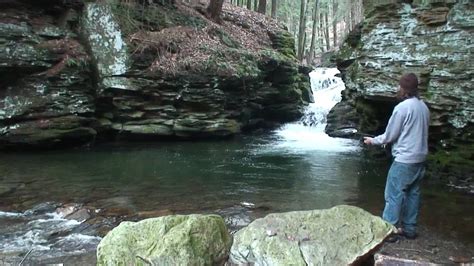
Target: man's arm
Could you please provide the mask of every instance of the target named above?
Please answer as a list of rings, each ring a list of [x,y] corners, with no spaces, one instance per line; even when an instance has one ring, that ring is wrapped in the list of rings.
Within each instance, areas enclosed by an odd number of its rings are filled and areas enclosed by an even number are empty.
[[[390,118],[384,134],[377,136],[373,138],[367,137],[364,138],[364,143],[368,145],[380,145],[389,143],[393,142],[400,136],[405,116],[397,110],[395,110]]]

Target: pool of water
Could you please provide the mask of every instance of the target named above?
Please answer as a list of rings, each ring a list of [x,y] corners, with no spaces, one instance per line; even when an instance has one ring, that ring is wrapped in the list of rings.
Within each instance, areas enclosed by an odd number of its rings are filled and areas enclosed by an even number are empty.
[[[0,155],[0,183],[11,190],[0,195],[0,211],[23,211],[43,202],[82,203],[99,208],[107,208],[116,199],[134,211],[169,210],[179,213],[202,212],[212,212],[248,203],[265,207],[263,213],[326,208],[341,204],[350,204],[362,207],[375,214],[380,214],[383,207],[383,193],[385,178],[389,162],[387,158],[369,159],[357,141],[340,140],[328,138],[322,145],[307,140],[305,147],[296,137],[293,141],[279,131],[262,135],[245,136],[225,141],[111,144],[88,149],[34,153],[13,153]],[[424,199],[420,223],[438,232],[451,235],[468,242],[474,239],[472,196],[447,191],[446,187],[428,184],[423,187]],[[330,140],[335,148],[331,149]]]

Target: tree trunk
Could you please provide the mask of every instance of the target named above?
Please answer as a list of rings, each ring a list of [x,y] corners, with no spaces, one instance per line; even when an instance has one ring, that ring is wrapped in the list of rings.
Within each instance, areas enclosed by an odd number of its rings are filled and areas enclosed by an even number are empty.
[[[248,10],[252,10],[252,0],[247,0],[247,4],[246,7]]]
[[[351,18],[351,30],[353,30],[355,28],[356,24],[356,4],[351,2],[350,12]]]
[[[254,11],[257,11],[258,10],[258,6],[259,0],[254,0]]]
[[[306,1],[304,0],[300,0],[300,17],[299,22],[298,41],[298,53],[297,51],[298,58],[301,62],[303,55],[304,45],[303,41],[304,41],[305,22],[304,24],[305,10],[305,5]]]
[[[208,7],[207,8],[208,15],[210,19],[214,20],[214,21],[219,23],[221,22],[220,17],[224,0],[211,0]]]
[[[320,12],[320,20],[319,18],[320,25],[319,30],[320,38],[320,43],[321,51],[324,52],[324,39],[325,41],[324,34],[324,16],[323,12]]]
[[[264,14],[266,13],[266,0],[259,0],[258,8],[258,12]]]
[[[338,33],[337,28],[337,13],[338,5],[337,0],[333,0],[333,18],[332,16],[333,24],[333,47],[337,47],[337,37]]]
[[[315,51],[316,38],[318,21],[319,4],[319,0],[315,0],[315,4],[312,17],[313,21],[312,28],[312,32],[310,48],[309,54],[308,63],[311,64],[313,60]]]
[[[277,12],[277,0],[272,0],[271,11],[271,16],[272,18],[276,18]]]
[[[328,12],[326,12],[325,15],[325,29],[326,45],[326,49],[329,50],[330,50],[330,44],[329,29],[328,16]]]

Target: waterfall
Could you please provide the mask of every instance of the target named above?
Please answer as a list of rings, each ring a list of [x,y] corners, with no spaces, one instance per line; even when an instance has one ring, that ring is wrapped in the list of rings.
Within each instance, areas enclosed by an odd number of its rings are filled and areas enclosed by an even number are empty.
[[[326,124],[326,119],[327,115],[331,109],[335,105],[341,100],[341,93],[345,88],[344,84],[341,78],[334,76],[340,73],[336,68],[318,68],[310,73],[311,88],[315,102],[309,105],[301,121],[304,125],[317,127],[323,131]]]
[[[276,146],[292,150],[318,150],[340,152],[359,150],[359,146],[358,142],[353,140],[329,137],[324,131],[326,124],[326,118],[331,108],[341,100],[341,93],[345,87],[342,79],[336,76],[340,72],[335,68],[317,68],[310,73],[311,87],[314,98],[314,102],[308,106],[302,119],[298,122],[285,125],[274,133],[280,138]]]

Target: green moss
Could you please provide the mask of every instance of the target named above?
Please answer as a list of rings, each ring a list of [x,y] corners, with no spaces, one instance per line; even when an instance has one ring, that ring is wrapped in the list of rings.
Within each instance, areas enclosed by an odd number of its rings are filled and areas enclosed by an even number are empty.
[[[287,62],[290,60],[287,55],[278,51],[271,49],[265,49],[261,51],[260,50],[259,56],[264,59],[271,59],[276,61],[280,63],[283,62]]]
[[[433,163],[443,168],[447,167],[449,168],[474,169],[474,144],[465,144],[461,147],[457,147],[449,150],[443,149],[429,155],[428,160]]]
[[[258,77],[262,73],[258,66],[258,59],[256,55],[248,51],[239,49],[232,48],[222,49],[215,49],[211,48],[210,51],[211,55],[203,64],[204,71],[208,73],[215,73],[221,76],[230,76],[238,78],[249,77],[254,78]]]
[[[295,44],[295,41],[293,37],[289,32],[285,31],[279,31],[277,32],[270,32],[269,34],[270,40],[271,38],[273,48],[275,49],[283,55],[294,60],[296,60]]]

